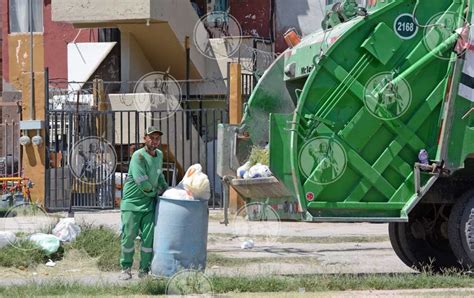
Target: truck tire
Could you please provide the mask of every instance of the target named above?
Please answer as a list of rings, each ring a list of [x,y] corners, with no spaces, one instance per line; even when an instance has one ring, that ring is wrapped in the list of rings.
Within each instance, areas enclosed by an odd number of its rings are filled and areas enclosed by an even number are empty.
[[[414,210],[410,216],[409,222],[399,223],[389,223],[389,234],[393,248],[398,257],[408,266],[419,271],[430,270],[436,272],[440,272],[444,269],[449,268],[461,268],[448,240],[447,229],[448,221],[447,214],[443,217],[438,215],[443,211],[441,205],[435,206],[430,206],[426,205]]]
[[[474,253],[474,209],[472,209],[471,212],[470,219],[467,225],[468,227],[467,232],[466,230],[466,235],[469,240],[468,245],[469,245],[469,249],[471,253]]]
[[[410,267],[414,266],[413,265],[413,261],[412,260],[408,258],[407,253],[404,249],[405,246],[400,243],[400,239],[398,229],[399,226],[398,223],[389,223],[388,229],[389,233],[389,238],[393,249],[396,254],[403,263]]]
[[[450,214],[448,227],[449,239],[452,249],[463,269],[471,271],[474,266],[474,190],[470,190],[460,197],[454,205]]]

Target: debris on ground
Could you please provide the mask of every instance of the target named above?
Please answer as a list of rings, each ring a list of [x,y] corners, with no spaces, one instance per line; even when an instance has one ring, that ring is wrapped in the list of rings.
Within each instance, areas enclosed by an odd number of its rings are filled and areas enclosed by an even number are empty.
[[[50,267],[55,267],[56,265],[56,263],[50,259],[49,260],[45,265],[45,266]]]
[[[73,218],[62,218],[52,231],[53,235],[54,235],[59,238],[60,241],[65,242],[70,242],[74,241],[81,231],[80,227],[75,223],[75,219]]]
[[[16,241],[16,237],[14,233],[9,231],[3,231],[1,232],[0,233],[0,248],[2,248],[15,242]]]
[[[241,245],[241,249],[252,249],[254,246],[254,241],[250,239],[251,240],[248,240],[244,241]]]
[[[54,235],[41,233],[36,233],[27,238],[38,246],[48,255],[50,255],[58,251],[58,250],[60,246],[60,239]]]

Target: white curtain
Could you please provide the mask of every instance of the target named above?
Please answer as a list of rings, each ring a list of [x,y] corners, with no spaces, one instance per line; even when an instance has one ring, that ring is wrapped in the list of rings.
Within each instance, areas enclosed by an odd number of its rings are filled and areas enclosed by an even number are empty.
[[[29,5],[30,1],[32,2],[32,6],[33,22],[32,26],[34,32],[43,32],[43,0],[13,0],[9,0],[10,32],[14,33],[17,32],[25,33],[30,31],[29,24],[29,18],[28,13]]]

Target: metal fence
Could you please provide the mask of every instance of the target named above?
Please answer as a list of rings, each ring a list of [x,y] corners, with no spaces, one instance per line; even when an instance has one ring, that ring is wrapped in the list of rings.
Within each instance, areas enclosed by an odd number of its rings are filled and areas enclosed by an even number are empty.
[[[21,164],[20,148],[18,140],[19,140],[19,123],[15,121],[7,120],[3,121],[5,122],[0,123],[0,142],[2,143],[0,147],[0,177],[20,177],[22,169]]]
[[[138,109],[134,101],[141,99],[136,94],[119,92],[126,82],[109,82],[101,86],[91,82],[85,84],[77,91],[71,91],[70,83],[60,82],[51,82],[48,95],[49,101],[47,108],[46,156],[48,160],[46,174],[46,207],[51,210],[80,209],[105,209],[117,207],[123,195],[123,186],[127,177],[129,161],[133,152],[143,146],[144,130],[151,125],[159,127],[163,133],[161,149],[163,153],[163,169],[168,185],[173,186],[181,180],[186,169],[193,164],[200,163],[211,182],[211,198],[208,204],[214,208],[221,207],[221,180],[215,173],[216,165],[216,150],[217,124],[227,122],[227,95],[217,92],[206,87],[207,93],[199,89],[197,82],[183,83],[186,92],[179,97],[180,104],[172,113],[168,110]],[[96,137],[111,145],[115,153],[115,171],[107,181],[85,181],[75,175],[73,162],[78,158],[71,155],[78,143],[89,137]],[[104,173],[107,167],[105,163],[98,165],[96,173]],[[106,98],[108,108],[100,108],[100,97]],[[87,167],[86,159],[81,159],[80,165]]]

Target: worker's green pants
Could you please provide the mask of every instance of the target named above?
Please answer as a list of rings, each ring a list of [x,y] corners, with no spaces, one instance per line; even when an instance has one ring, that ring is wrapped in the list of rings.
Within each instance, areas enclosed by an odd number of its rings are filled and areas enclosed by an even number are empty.
[[[150,269],[153,253],[154,212],[144,212],[122,211],[121,214],[122,227],[121,240],[121,253],[120,264],[122,269],[131,268],[133,263],[133,259],[135,248],[135,240],[141,230],[141,244],[140,263],[139,270],[147,273]]]

